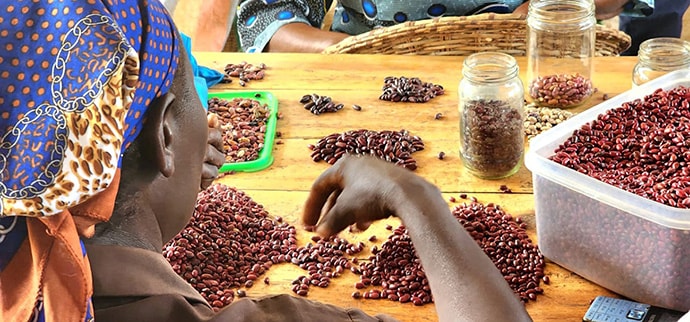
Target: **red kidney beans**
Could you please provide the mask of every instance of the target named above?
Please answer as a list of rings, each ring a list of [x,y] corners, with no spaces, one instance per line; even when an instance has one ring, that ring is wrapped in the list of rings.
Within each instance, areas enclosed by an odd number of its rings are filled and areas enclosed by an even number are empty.
[[[174,270],[188,282],[217,310],[231,303],[233,299],[233,289],[244,287],[249,288],[257,278],[263,274],[274,264],[288,261],[290,252],[296,249],[295,227],[278,221],[270,217],[263,207],[255,202],[243,192],[221,184],[215,184],[199,193],[194,213],[188,225],[164,247],[163,254],[171,264]]]
[[[313,151],[311,157],[314,162],[324,161],[332,165],[345,154],[352,154],[371,155],[414,171],[417,167],[416,160],[411,157],[411,154],[424,149],[424,144],[421,138],[409,134],[408,130],[392,131],[374,131],[363,129],[339,133],[333,133],[321,139],[314,145],[308,147]]]
[[[525,230],[526,225],[519,219],[514,219],[497,205],[491,204],[484,205],[475,201],[454,207],[452,213],[491,259],[515,293],[525,302],[536,299],[537,294],[543,293],[543,289],[538,287],[544,276],[544,259],[537,246],[532,243]],[[377,287],[378,296],[369,292],[363,294],[365,299],[385,298],[403,303],[411,302],[415,305],[422,305],[433,301],[427,278],[405,226],[397,227],[380,248],[374,247],[368,262],[360,262],[360,281],[355,286],[362,285],[364,287],[370,284]]]
[[[571,190],[538,176],[534,185],[546,193],[537,201],[544,215],[537,218],[540,229],[540,244],[551,259],[612,290],[635,299],[660,306],[685,310],[690,309],[690,235],[687,230],[668,228]],[[690,208],[690,89],[681,86],[667,90],[659,89],[641,99],[627,102],[600,115],[594,120],[582,126],[555,150],[551,160],[602,182],[628,191],[638,196],[673,207],[685,209]]]

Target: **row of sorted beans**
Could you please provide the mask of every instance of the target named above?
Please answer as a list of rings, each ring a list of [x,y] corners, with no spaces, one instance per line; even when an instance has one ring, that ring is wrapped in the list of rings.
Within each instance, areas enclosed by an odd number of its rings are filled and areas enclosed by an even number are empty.
[[[592,95],[595,90],[590,79],[578,74],[556,74],[538,77],[531,82],[528,91],[531,97],[536,101],[538,105],[542,105],[551,107],[564,108],[576,106],[582,103]]]
[[[550,129],[564,121],[572,117],[574,113],[559,108],[539,107],[534,104],[528,104],[525,108],[525,115],[524,128],[525,134],[529,140],[530,139],[545,131]]]
[[[231,83],[233,78],[239,78],[239,84],[244,87],[248,81],[255,80],[260,80],[265,77],[265,73],[266,65],[263,63],[257,64],[259,65],[250,64],[244,61],[236,65],[232,63],[226,65],[224,69],[224,77],[221,81],[221,83]]]
[[[220,121],[226,158],[226,162],[231,163],[250,161],[258,159],[259,153],[264,146],[266,129],[266,124],[270,111],[267,105],[253,99],[237,98],[230,100],[215,98],[208,99],[208,113],[213,113],[217,114]]]
[[[278,218],[271,218],[263,207],[255,202],[243,192],[221,184],[215,184],[199,193],[193,216],[187,226],[164,247],[163,254],[172,266],[173,270],[193,286],[208,302],[216,311],[234,301],[233,289],[252,287],[255,281],[274,264],[291,261],[290,253],[296,249],[296,229]]]
[[[489,257],[513,290],[523,301],[536,300],[538,294],[543,294],[543,289],[539,286],[541,281],[548,283],[549,279],[544,273],[544,258],[541,252],[528,236],[526,232],[526,224],[522,222],[521,218],[514,218],[498,205],[491,203],[485,205],[472,198],[471,203],[464,203],[453,208],[452,213],[460,222],[473,238]]]
[[[417,77],[397,77],[389,76],[384,79],[384,85],[382,89],[382,93],[378,99],[395,102],[401,102],[424,103],[439,95],[444,95],[444,89],[441,85],[423,81]]]
[[[341,110],[344,106],[344,104],[334,102],[331,97],[327,96],[322,96],[315,93],[305,95],[300,99],[300,103],[304,104],[304,108],[314,114],[319,115],[323,113],[334,112]]]
[[[411,154],[424,149],[424,144],[421,138],[411,135],[407,130],[393,131],[388,130],[384,131],[376,131],[361,129],[339,133],[333,133],[321,139],[314,145],[309,145],[309,149],[312,149],[311,157],[314,162],[324,161],[332,165],[345,154],[371,155],[414,171],[417,167],[417,161],[412,158]]]
[[[520,218],[514,219],[497,205],[491,203],[484,205],[472,198],[472,202],[456,206],[452,211],[453,214],[494,263],[515,293],[525,302],[536,299],[538,294],[544,293],[539,282],[549,283],[549,277],[544,275],[544,258],[537,246],[532,243],[525,230],[526,226]],[[371,285],[380,287],[371,289],[362,294],[357,291],[352,296],[356,298],[387,299],[404,303],[411,302],[416,305],[422,305],[433,301],[427,278],[405,227],[400,225],[379,248],[374,247],[368,262],[363,262],[353,272],[360,274],[360,280],[354,287],[360,290]]]
[[[298,248],[290,252],[291,262],[308,272],[308,276],[302,275],[292,281],[292,291],[298,295],[306,297],[311,286],[317,286],[323,288],[328,287],[332,278],[338,277],[345,271],[351,269],[351,264],[348,257],[357,254],[362,251],[364,247],[364,243],[352,244],[343,238],[331,237],[327,239],[321,239],[318,235],[311,238],[316,243],[308,243],[306,246]]]

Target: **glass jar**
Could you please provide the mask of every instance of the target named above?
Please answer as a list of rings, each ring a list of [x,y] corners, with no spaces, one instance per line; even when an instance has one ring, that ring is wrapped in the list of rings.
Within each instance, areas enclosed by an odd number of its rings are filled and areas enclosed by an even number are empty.
[[[583,103],[592,96],[594,89],[591,79],[593,72],[593,59],[595,51],[596,30],[595,7],[592,0],[531,0],[529,4],[527,23],[527,52],[528,60],[527,81],[529,97],[537,105],[546,107],[569,108],[577,106]]]
[[[638,51],[638,61],[633,70],[632,81],[634,86],[638,86],[661,76],[669,72],[681,69],[690,68],[690,43],[681,39],[663,37],[659,38],[648,39],[641,44]]]
[[[458,86],[460,122],[460,154],[464,165],[470,173],[481,178],[490,179],[504,178],[513,174],[519,169],[524,149],[524,132],[523,128],[524,116],[524,88],[519,76],[519,69],[514,57],[503,53],[485,52],[470,55],[465,59],[462,71],[463,77]]]

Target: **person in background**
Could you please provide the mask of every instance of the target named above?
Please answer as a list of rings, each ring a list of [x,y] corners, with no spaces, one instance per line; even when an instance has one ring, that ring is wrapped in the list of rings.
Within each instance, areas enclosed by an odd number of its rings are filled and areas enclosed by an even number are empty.
[[[607,19],[619,16],[619,29],[627,34],[631,36],[631,46],[620,55],[629,56],[633,56],[637,55],[640,44],[646,40],[661,37],[669,37],[680,38],[683,26],[683,16],[690,5],[690,0],[637,0],[633,1],[627,0],[595,0],[595,4],[597,8],[597,19]],[[641,10],[635,8],[641,6]]]
[[[177,275],[162,254],[162,246],[186,226],[191,217],[198,191],[211,184],[224,160],[218,118],[208,118],[196,92],[190,60],[168,13],[158,0],[120,1],[73,1],[60,3],[24,1],[13,2],[1,12],[0,45],[6,50],[0,60],[0,85],[5,93],[0,99],[0,180],[0,321],[395,321],[390,316],[370,316],[357,309],[345,309],[287,295],[238,300],[218,313],[181,277]],[[315,181],[305,206],[304,222],[315,225],[322,236],[334,235],[352,223],[364,229],[371,221],[397,215],[407,226],[428,275],[440,321],[530,321],[525,308],[487,256],[452,215],[438,188],[410,171],[371,157],[344,157]]]
[[[236,42],[232,33],[232,28],[236,14],[237,5],[239,0],[206,0],[202,1],[194,0],[160,0],[172,16],[180,32],[185,34],[194,40],[190,49],[194,51],[203,51],[218,52],[223,51],[227,43],[233,44]],[[228,48],[233,52],[237,48]]]
[[[327,47],[337,43],[348,36],[362,33],[380,27],[388,26],[408,21],[420,20],[443,16],[464,16],[491,12],[498,13],[527,13],[528,0],[466,0],[462,1],[442,0],[430,5],[428,2],[410,1],[363,0],[359,1],[337,0],[332,25],[326,30],[321,29],[326,13],[333,4],[333,0],[277,0],[273,1],[255,0],[243,0],[240,4],[237,14],[237,25],[241,49],[246,52],[321,52]]]

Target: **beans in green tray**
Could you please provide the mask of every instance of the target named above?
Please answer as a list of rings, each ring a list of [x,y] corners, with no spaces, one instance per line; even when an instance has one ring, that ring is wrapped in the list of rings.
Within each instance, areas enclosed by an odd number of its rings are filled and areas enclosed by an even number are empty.
[[[241,98],[237,98],[230,100],[215,98],[208,99],[208,112],[217,114],[221,124],[226,162],[231,163],[250,161],[256,160],[264,144],[266,129],[266,121],[270,113],[267,105],[253,99]]]

